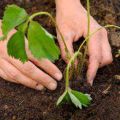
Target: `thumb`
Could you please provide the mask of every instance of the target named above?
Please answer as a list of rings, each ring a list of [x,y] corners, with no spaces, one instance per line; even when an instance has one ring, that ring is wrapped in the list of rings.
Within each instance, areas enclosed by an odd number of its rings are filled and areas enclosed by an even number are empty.
[[[71,57],[74,53],[73,46],[73,41],[74,37],[71,32],[67,32],[64,34],[63,32],[62,34],[64,38],[65,44],[66,42],[66,47],[65,46],[63,41],[60,35],[58,34],[57,36],[60,47],[61,53],[61,55],[63,59],[67,64],[69,61],[66,50],[66,48],[67,47],[68,50]]]

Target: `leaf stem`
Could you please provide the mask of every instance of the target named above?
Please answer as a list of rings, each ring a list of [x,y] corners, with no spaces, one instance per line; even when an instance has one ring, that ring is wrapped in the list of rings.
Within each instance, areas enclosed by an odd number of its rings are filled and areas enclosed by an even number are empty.
[[[92,36],[93,35],[100,30],[104,28],[115,28],[120,29],[120,27],[115,25],[106,25],[97,29],[93,32],[90,34],[89,33],[89,37],[88,35],[79,47],[78,51],[81,51],[81,49],[88,39],[90,39]]]
[[[66,68],[65,81],[66,79],[66,90],[69,89],[69,72],[72,62],[74,62],[78,55],[80,54],[79,51],[75,52],[74,54],[69,61],[69,62]]]

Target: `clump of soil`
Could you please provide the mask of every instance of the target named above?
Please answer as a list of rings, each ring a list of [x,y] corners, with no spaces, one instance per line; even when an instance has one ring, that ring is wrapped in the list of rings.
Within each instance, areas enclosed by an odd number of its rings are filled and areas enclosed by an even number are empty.
[[[62,107],[56,107],[55,103],[62,92],[63,92],[64,88],[64,79],[63,81],[58,83],[58,87],[57,90],[51,92],[51,91],[46,90],[41,92],[42,91],[36,91],[25,87],[20,85],[18,85],[4,81],[4,80],[0,79],[0,120],[120,120],[120,81],[116,80],[113,75],[119,75],[120,73],[120,58],[114,58],[114,62],[110,65],[103,68],[99,70],[94,83],[93,87],[89,87],[85,85],[87,84],[82,83],[76,88],[84,92],[87,92],[91,94],[93,99],[92,104],[87,108],[82,109],[84,110],[80,110],[68,105],[66,105]],[[92,0],[91,3],[91,8],[92,14],[101,24],[110,23],[116,24],[120,25],[120,15],[117,13],[120,13],[120,9],[119,8],[120,4],[119,0],[103,0],[95,1],[97,0]],[[17,4],[23,7],[31,14],[34,12],[41,11],[48,11],[54,15],[55,13],[55,5],[53,0],[1,0],[0,3],[0,18],[2,18],[4,9],[7,4]],[[39,18],[37,18],[49,31],[55,34],[55,30],[50,21],[43,17]],[[56,65],[61,69],[59,70],[64,71],[65,65],[65,64],[60,58],[60,60],[56,62]],[[114,47],[113,48],[113,55],[114,57],[116,53],[118,48]],[[119,32],[114,29],[108,32],[113,33],[114,31],[116,35]],[[110,40],[112,41],[117,38],[115,37],[110,37]],[[83,4],[85,5],[85,1]]]

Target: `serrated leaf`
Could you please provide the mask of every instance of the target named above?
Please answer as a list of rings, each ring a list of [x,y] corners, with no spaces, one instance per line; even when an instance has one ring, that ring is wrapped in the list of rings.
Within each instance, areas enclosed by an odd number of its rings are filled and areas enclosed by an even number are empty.
[[[93,99],[89,96],[91,95],[85,94],[81,93],[83,92],[74,91],[76,90],[71,90],[71,92],[78,100],[79,98],[79,100],[84,107],[86,107],[91,103],[89,102]]]
[[[73,94],[72,93],[70,90],[69,92],[68,92],[72,102],[75,106],[81,109],[82,109],[82,105],[80,100]]]
[[[57,106],[61,104],[65,98],[66,94],[67,96],[67,91],[66,91],[58,98],[57,102]]]
[[[34,21],[31,21],[28,29],[28,36],[29,48],[31,51],[31,52],[35,58],[36,57],[38,59],[44,58],[48,58],[49,60],[53,61],[58,59],[60,54],[59,48],[57,47],[52,36],[53,35],[51,35],[38,23]]]
[[[8,5],[5,10],[3,19],[2,24],[2,30],[4,35],[7,36],[7,35],[11,30],[25,21],[28,17],[28,15],[24,9],[19,7],[15,5]]]
[[[18,31],[10,38],[9,42],[8,40],[7,48],[8,54],[13,57],[17,59],[18,59],[24,63],[25,62],[28,60],[27,55],[25,49],[25,45],[24,34],[22,32]]]

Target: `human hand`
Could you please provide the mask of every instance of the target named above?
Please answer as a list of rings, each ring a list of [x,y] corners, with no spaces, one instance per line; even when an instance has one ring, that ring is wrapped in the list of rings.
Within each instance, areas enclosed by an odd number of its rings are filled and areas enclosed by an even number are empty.
[[[76,42],[81,36],[86,37],[87,33],[87,12],[83,6],[81,5],[80,0],[56,0],[56,18],[57,24],[60,30],[63,35],[68,48],[71,55],[72,55],[74,51],[73,48],[73,42]],[[106,65],[111,63],[112,61],[112,57],[111,48],[108,39],[107,32],[105,28],[102,29],[94,34],[90,39],[89,43],[88,44],[89,66],[88,64],[87,79],[88,83],[93,84],[93,81],[96,75],[98,68]],[[65,48],[60,36],[58,32],[57,34],[58,40],[60,45],[62,57],[67,63],[68,61],[66,55]],[[91,33],[95,31],[97,29],[101,27],[93,18],[92,16],[90,19],[90,31]]]
[[[38,60],[33,57],[27,47],[27,41],[26,44],[26,49],[29,60],[29,61],[23,64],[22,62],[13,58],[9,56],[8,57],[7,50],[7,44],[8,40],[5,40],[4,41],[0,41],[0,77],[1,77],[8,81],[24,85],[31,88],[38,90],[42,90],[45,87],[51,90],[55,90],[57,86],[57,84],[56,80],[61,80],[62,76],[62,74],[58,68],[52,63],[49,60],[45,59]],[[8,36],[8,39],[12,36],[11,35],[16,31],[14,29],[13,32],[12,30]],[[1,29],[0,30],[0,36],[2,36],[2,32]],[[1,28],[1,20],[0,22],[0,28]],[[38,68],[39,66],[40,68],[40,69]],[[17,47],[16,45],[15,47]],[[43,72],[44,71],[46,72]]]

